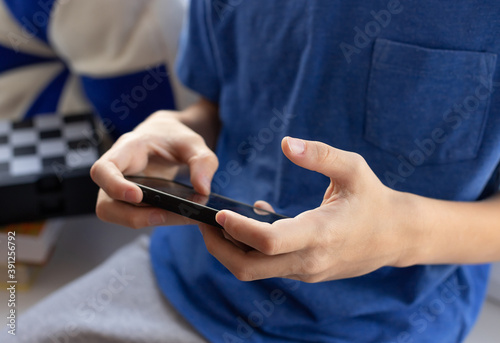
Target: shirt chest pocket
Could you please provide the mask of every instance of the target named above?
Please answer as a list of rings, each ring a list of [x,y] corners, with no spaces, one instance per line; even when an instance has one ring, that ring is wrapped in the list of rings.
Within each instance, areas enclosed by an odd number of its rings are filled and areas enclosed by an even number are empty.
[[[491,53],[429,49],[413,45],[398,43],[379,38],[375,43],[367,95],[367,103],[364,136],[367,141],[397,156],[401,155],[415,165],[440,164],[475,159],[481,143],[492,92],[492,80],[496,63],[496,55]]]

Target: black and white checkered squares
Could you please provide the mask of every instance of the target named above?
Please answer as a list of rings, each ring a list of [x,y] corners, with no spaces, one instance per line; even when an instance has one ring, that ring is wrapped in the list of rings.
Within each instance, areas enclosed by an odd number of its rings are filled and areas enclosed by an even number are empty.
[[[68,170],[82,168],[89,168],[99,156],[98,148],[95,143],[95,132],[92,121],[92,117],[88,115],[79,115],[62,117],[55,115],[39,115],[32,119],[19,122],[13,122],[5,120],[0,120],[0,175],[14,177],[32,174],[51,173],[59,174]]]

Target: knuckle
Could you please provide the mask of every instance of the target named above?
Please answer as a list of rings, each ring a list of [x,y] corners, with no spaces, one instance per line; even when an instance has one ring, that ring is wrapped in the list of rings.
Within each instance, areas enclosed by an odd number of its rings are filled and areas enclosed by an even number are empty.
[[[119,137],[114,146],[110,150],[112,156],[118,151],[122,153],[127,151],[131,148],[142,147],[152,141],[152,135],[148,132],[138,132],[132,131],[126,133]],[[110,160],[114,160],[111,157]]]
[[[259,250],[266,255],[277,255],[281,251],[282,245],[282,239],[277,235],[271,232],[268,232],[263,239]]]
[[[245,267],[237,267],[239,268],[235,268],[232,272],[235,277],[240,281],[247,282],[255,280],[253,275],[249,269]]]
[[[309,276],[313,276],[323,272],[324,267],[320,260],[321,259],[318,259],[316,255],[308,255],[302,259],[302,273],[307,275]]]
[[[366,167],[366,162],[364,158],[359,154],[355,153],[350,153],[351,155],[351,172],[356,175],[358,175],[363,172]]]
[[[214,152],[207,147],[207,149],[205,150],[197,156],[198,159],[204,162],[209,163],[216,163],[216,164],[218,168],[218,161],[216,156]]]
[[[329,163],[333,163],[334,162],[336,158],[336,154],[334,152],[331,148],[324,144],[320,144],[316,146],[316,157],[317,161],[321,164]]]
[[[200,147],[193,156],[189,157],[188,164],[194,164],[201,163],[205,165],[212,166],[212,164],[215,168],[218,168],[219,164],[217,157],[214,152],[205,145],[204,144],[198,147]]]
[[[158,110],[154,112],[149,116],[150,120],[153,118],[159,117],[163,117],[169,112],[165,110]]]
[[[92,180],[96,181],[97,174],[99,174],[101,167],[101,160],[97,160],[92,166],[90,170],[90,175],[92,179]]]
[[[187,137],[189,140],[189,142],[194,143],[198,145],[205,145],[205,141],[203,137],[201,135],[194,131],[190,129],[187,129],[185,133]]]
[[[105,207],[103,203],[101,203],[103,202],[98,200],[97,204],[95,209],[96,215],[99,219],[103,221],[107,221],[106,218],[106,213],[107,213],[104,207]]]
[[[99,189],[98,195],[96,203],[95,210],[96,215],[100,220],[105,221],[107,222],[109,202],[110,200],[107,194],[101,189]]]
[[[118,138],[114,146],[126,143],[134,139],[135,135],[133,131],[131,131],[123,134]]]
[[[120,188],[119,190],[116,185],[107,185],[107,188],[105,184],[104,187],[105,187],[107,196],[111,198],[112,199],[119,199],[121,196]]]
[[[134,229],[139,229],[147,226],[147,224],[145,224],[145,222],[142,217],[131,214],[127,215],[127,220],[128,226]]]

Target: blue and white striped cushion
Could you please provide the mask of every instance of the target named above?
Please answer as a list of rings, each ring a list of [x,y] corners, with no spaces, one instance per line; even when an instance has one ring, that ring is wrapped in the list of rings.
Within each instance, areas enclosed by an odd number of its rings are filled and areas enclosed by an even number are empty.
[[[172,83],[177,86],[177,79],[168,73],[168,65],[173,64],[178,34],[185,9],[185,0],[88,0],[84,1],[28,0],[0,0],[0,117],[16,119],[31,117],[36,114],[57,112],[70,113],[93,110],[101,116],[111,121],[115,137],[131,129],[151,113],[159,109],[170,109],[175,107]],[[166,26],[162,18],[177,18]]]

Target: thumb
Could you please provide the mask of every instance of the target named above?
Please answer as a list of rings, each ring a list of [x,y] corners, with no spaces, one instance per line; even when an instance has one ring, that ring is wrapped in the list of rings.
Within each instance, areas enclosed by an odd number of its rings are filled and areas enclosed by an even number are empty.
[[[357,176],[366,163],[362,157],[358,154],[337,149],[323,143],[314,141],[308,141],[289,137],[285,137],[282,141],[282,149],[285,155],[294,163],[299,166],[322,174],[333,179],[346,182],[351,180]]]

